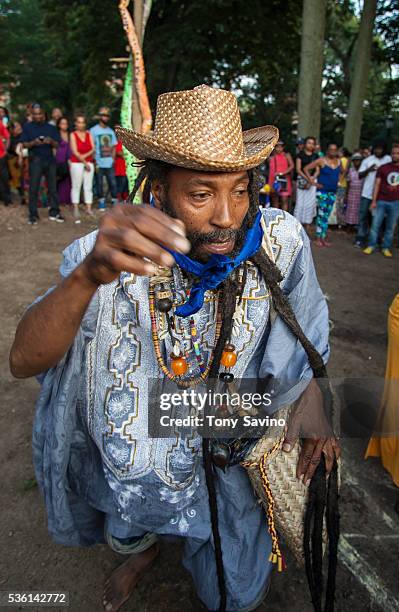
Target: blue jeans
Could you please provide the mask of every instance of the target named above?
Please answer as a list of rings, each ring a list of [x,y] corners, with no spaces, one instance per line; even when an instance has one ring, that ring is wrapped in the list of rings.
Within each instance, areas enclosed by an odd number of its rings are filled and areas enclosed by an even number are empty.
[[[37,204],[40,185],[42,175],[45,175],[47,181],[48,197],[50,210],[49,211],[49,215],[54,216],[60,212],[57,192],[56,179],[56,162],[54,157],[47,159],[36,156],[31,156],[29,159],[29,215],[30,219],[35,219],[38,215],[37,208]]]
[[[368,246],[373,248],[376,246],[380,229],[385,217],[386,221],[385,231],[382,244],[382,249],[388,249],[392,246],[393,235],[396,223],[399,217],[399,200],[391,201],[378,200],[376,212],[373,218],[371,230],[370,230]]]
[[[358,229],[355,241],[365,244],[369,231],[369,224],[368,220],[369,216],[369,208],[371,204],[371,199],[365,197],[361,197],[360,203],[359,214],[359,222]]]
[[[7,157],[5,154],[0,160],[0,199],[7,205],[11,203],[11,196],[9,184],[9,175],[7,163]]]
[[[128,181],[127,176],[115,176],[116,180],[117,190],[118,195],[121,195],[129,192]]]
[[[104,198],[103,187],[103,177],[105,176],[109,189],[111,193],[111,196],[114,200],[117,196],[117,188],[114,170],[114,166],[110,168],[98,168],[97,181],[96,180],[97,195],[100,200]]]

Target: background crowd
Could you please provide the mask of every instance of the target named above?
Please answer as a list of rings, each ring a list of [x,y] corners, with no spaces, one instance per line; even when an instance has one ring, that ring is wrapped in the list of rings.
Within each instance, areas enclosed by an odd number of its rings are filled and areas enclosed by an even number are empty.
[[[83,199],[86,215],[93,215],[93,201],[97,200],[98,210],[105,210],[108,195],[113,205],[126,199],[128,190],[126,167],[121,145],[109,124],[111,116],[108,107],[100,108],[95,123],[88,129],[86,117],[83,113],[76,113],[72,125],[68,118],[64,117],[60,108],[53,108],[49,119],[40,104],[29,104],[27,108],[24,124],[19,121],[11,121],[7,109],[0,106],[0,198],[6,206],[12,203],[12,190],[18,191],[20,204],[29,204],[28,223],[35,226],[40,219],[38,208],[48,208],[49,219],[61,223],[65,221],[60,206],[71,205],[75,223],[81,222],[79,205]]]
[[[383,256],[392,257],[392,246],[399,216],[399,144],[393,144],[389,155],[384,142],[376,142],[371,146],[360,149],[352,153],[343,147],[339,148],[335,143],[329,143],[324,154],[313,136],[298,139],[294,156],[285,150],[284,142],[280,139],[268,163],[262,169],[264,184],[261,190],[261,203],[266,206],[271,205],[291,212],[303,225],[308,233],[312,234],[314,222],[315,245],[319,247],[329,247],[332,243],[326,238],[330,227],[344,229],[354,235],[354,246],[364,249],[364,253],[370,255],[380,245]]]
[[[260,201],[263,206],[273,206],[293,213],[309,234],[314,234],[314,244],[319,247],[332,246],[327,237],[329,227],[338,227],[354,234],[354,245],[364,249],[365,254],[372,254],[378,246],[385,257],[392,257],[392,246],[399,216],[399,145],[394,144],[389,155],[384,142],[377,142],[352,153],[334,143],[328,144],[324,153],[314,136],[297,139],[295,152],[291,153],[286,150],[284,141],[280,140],[268,162],[261,167],[263,185],[260,191]],[[0,106],[0,197],[6,206],[12,202],[12,190],[18,191],[21,204],[29,204],[28,223],[35,226],[39,219],[38,208],[48,207],[50,221],[65,222],[59,205],[71,205],[75,223],[81,223],[80,203],[82,199],[87,215],[92,216],[94,200],[101,212],[105,210],[107,197],[111,205],[125,201],[128,195],[128,184],[122,146],[110,125],[111,115],[108,107],[101,107],[93,124],[89,129],[84,113],[75,114],[72,126],[59,108],[52,108],[50,120],[39,104],[27,105],[25,122],[11,121],[7,109]]]

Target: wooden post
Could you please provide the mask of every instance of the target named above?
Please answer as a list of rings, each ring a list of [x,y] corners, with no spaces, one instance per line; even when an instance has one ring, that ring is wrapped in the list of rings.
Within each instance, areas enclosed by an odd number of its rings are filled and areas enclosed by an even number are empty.
[[[133,110],[132,117],[133,129],[139,132],[144,133],[150,130],[152,126],[152,118],[145,82],[145,70],[143,57],[141,47],[138,36],[138,31],[143,32],[142,24],[136,28],[128,9],[129,0],[120,0],[119,7],[122,19],[123,26],[127,36],[133,59],[134,81],[134,87],[137,97],[137,101],[135,105],[134,100],[134,93],[132,97]],[[143,11],[139,12],[137,8],[139,18],[143,16]],[[135,4],[142,4],[142,0],[136,0]]]

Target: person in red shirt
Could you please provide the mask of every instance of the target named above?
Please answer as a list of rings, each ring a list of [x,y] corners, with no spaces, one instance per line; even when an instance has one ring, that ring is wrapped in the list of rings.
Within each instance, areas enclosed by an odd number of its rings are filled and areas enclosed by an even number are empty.
[[[77,224],[81,223],[79,208],[82,184],[83,190],[84,201],[86,205],[86,211],[88,215],[93,216],[92,206],[93,200],[94,155],[95,148],[93,139],[90,131],[86,129],[86,117],[82,114],[75,115],[75,130],[70,136],[70,143],[72,154],[70,158],[71,192],[71,200],[73,205],[75,222]]]
[[[8,129],[0,121],[0,198],[4,203],[7,206],[12,203],[9,182],[9,178],[7,160],[7,150],[9,145],[10,139],[10,135]]]
[[[364,251],[365,254],[372,254],[376,247],[379,232],[383,222],[386,218],[385,230],[381,249],[384,256],[389,257],[393,257],[390,250],[396,223],[399,217],[399,144],[393,144],[391,155],[392,161],[379,167],[377,172],[372,201],[370,209],[374,213],[372,225],[369,236],[368,246]]]
[[[117,197],[119,202],[122,202],[126,200],[128,196],[128,182],[126,172],[126,164],[123,153],[122,143],[118,141],[115,148],[115,164],[114,168],[117,187]]]

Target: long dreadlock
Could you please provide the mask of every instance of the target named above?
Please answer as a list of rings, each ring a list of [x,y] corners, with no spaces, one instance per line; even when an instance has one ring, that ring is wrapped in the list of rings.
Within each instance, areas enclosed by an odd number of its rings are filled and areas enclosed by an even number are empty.
[[[316,612],[322,612],[323,577],[322,572],[322,538],[324,509],[327,504],[326,522],[329,539],[329,558],[326,594],[324,612],[333,612],[339,529],[337,469],[336,460],[327,484],[324,458],[322,459],[311,481],[309,489],[309,498],[305,515],[304,536],[305,566],[313,605]],[[329,379],[322,357],[304,333],[287,298],[279,285],[283,278],[278,267],[261,248],[251,259],[262,275],[271,295],[274,309],[301,344],[307,356],[310,366],[322,392],[326,416],[332,421],[333,397],[329,384],[323,384],[323,379]],[[214,380],[218,375],[222,353],[226,343],[230,340],[237,300],[242,297],[242,290],[245,283],[239,284],[237,269],[221,284],[221,308],[224,315],[219,338],[214,350],[214,356],[209,378]],[[220,535],[218,527],[217,501],[209,439],[203,439],[204,466],[209,497],[210,511],[215,548],[215,557],[220,596],[219,612],[224,612],[226,605],[226,591]],[[135,195],[146,178],[145,193],[148,198],[152,182],[156,180],[166,186],[168,174],[172,166],[164,162],[151,160],[138,164],[140,169],[129,200],[133,202]],[[248,227],[252,226],[259,209],[259,176],[256,170],[249,170],[249,207],[246,219]],[[246,270],[244,262],[244,275]],[[311,535],[312,522],[313,530]]]

